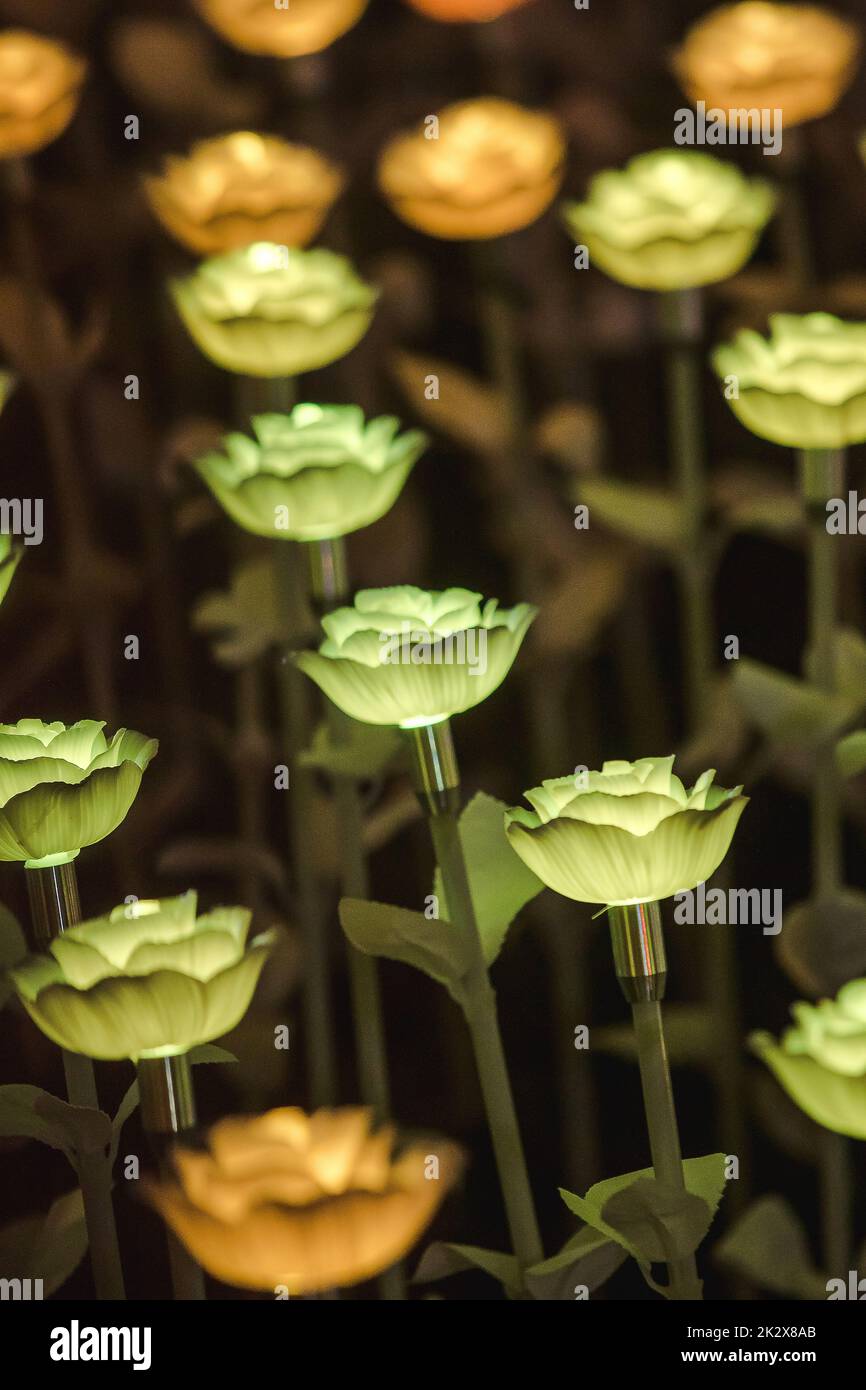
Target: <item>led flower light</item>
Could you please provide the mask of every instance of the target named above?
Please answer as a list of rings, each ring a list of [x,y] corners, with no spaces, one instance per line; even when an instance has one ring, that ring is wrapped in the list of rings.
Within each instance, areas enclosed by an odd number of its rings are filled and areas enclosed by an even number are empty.
[[[292,377],[345,356],[368,331],[378,293],[357,276],[347,258],[319,248],[307,252],[269,242],[255,243],[202,262],[189,276],[172,281],[171,292],[190,335],[205,355],[220,366],[250,377]]]
[[[371,1112],[365,1109],[317,1110],[311,1116],[296,1108],[283,1108],[254,1118],[223,1119],[208,1132],[209,1152],[174,1149],[175,1179],[147,1183],[145,1194],[198,1262],[214,1276],[238,1287],[273,1290],[283,1286],[293,1296],[364,1282],[401,1259],[418,1239],[462,1170],[460,1149],[441,1140],[414,1144],[393,1157],[394,1133],[390,1126],[374,1132]]]
[[[866,1140],[866,979],[855,979],[842,986],[835,1000],[823,999],[816,1005],[800,1001],[791,1007],[796,1024],[785,1032],[779,1044],[769,1033],[757,1033],[750,1039],[753,1050],[770,1068],[788,1094],[816,1122],[836,1132]]]
[[[391,416],[366,421],[360,407],[299,404],[288,414],[267,414],[252,418],[254,440],[241,433],[228,434],[222,443],[223,452],[211,451],[194,464],[229,516],[240,526],[258,535],[308,542],[339,537],[375,522],[391,508],[428,440],[420,430],[399,434],[399,421]]]
[[[751,108],[783,110],[783,124],[789,127],[820,116],[834,108],[853,74],[860,49],[857,27],[829,11],[808,5],[765,3],[747,0],[710,11],[690,29],[683,44],[674,56],[673,69],[690,99],[723,109]]]
[[[711,358],[718,377],[736,388],[724,392],[733,411],[752,433],[781,445],[803,449],[837,449],[866,440],[866,324],[851,324],[825,313],[811,313],[803,316],[781,314],[771,315],[769,339],[751,330],[741,330],[731,343],[718,347]]]
[[[50,942],[50,955],[30,956],[9,973],[20,1000],[41,1031],[66,1050],[104,1061],[176,1056],[231,1031],[246,1012],[274,938],[272,931],[246,943],[252,913],[241,907],[219,908],[196,919],[197,895],[190,892],[173,899],[124,903],[105,916],[70,928]]]
[[[524,794],[534,809],[512,808],[506,814],[506,831],[511,845],[524,862],[549,888],[573,900],[616,906],[656,901],[687,891],[708,879],[724,858],[747,800],[740,786],[730,791],[713,785],[713,770],[704,772],[690,791],[672,771],[674,757],[605,762],[601,771],[549,780]]]
[[[340,608],[322,618],[326,637],[317,651],[294,653],[293,660],[342,711],[361,722],[410,728],[439,723],[482,702],[502,683],[538,610],[526,603],[501,611],[495,598],[484,602],[479,593],[457,588],[431,593],[409,585],[358,591],[353,606]]]
[[[239,131],[196,143],[185,158],[168,157],[162,174],[144,181],[151,207],[169,233],[197,254],[209,256],[263,241],[302,248],[314,239],[344,184],[342,171],[312,148],[290,143],[277,136]]]
[[[621,170],[603,171],[592,180],[586,202],[565,204],[564,215],[570,235],[588,248],[590,260],[616,280],[638,288],[661,291],[680,290],[720,281],[736,273],[751,256],[763,229],[775,209],[775,196],[769,184],[759,179],[748,179],[734,166],[695,150],[665,149],[635,157]]]
[[[23,861],[29,867],[46,867],[72,861],[82,848],[104,839],[124,820],[138,792],[142,775],[158,748],[158,742],[132,730],[119,729],[108,744],[103,733],[104,722],[85,720],[69,726],[24,718],[14,725],[0,724],[0,861]]]
[[[14,545],[12,539],[8,534],[0,533],[0,604],[5,598],[13,578],[22,554],[22,549]]]
[[[290,0],[286,3],[277,3],[273,0],[194,0],[203,18],[225,39],[239,49],[251,53],[281,57],[296,57],[321,51],[354,26],[366,10],[369,0]]]
[[[36,152],[57,138],[65,129],[75,114],[86,71],[86,63],[62,44],[26,30],[10,29],[0,34],[0,158],[22,157]]]
[[[218,365],[238,374],[265,377],[290,376],[324,366],[348,353],[364,336],[372,317],[378,291],[361,281],[347,259],[324,249],[302,250],[262,241],[205,261],[189,275],[172,283],[174,300],[190,334],[202,352]]]
[[[557,119],[544,112],[537,112],[498,98],[481,98],[450,105],[437,116],[438,130],[433,139],[427,121],[411,132],[399,135],[386,146],[379,161],[378,180],[385,197],[402,220],[434,237],[461,240],[486,239],[502,236],[531,224],[549,206],[561,186],[565,154],[565,139]]]
[[[528,0],[406,0],[411,7],[426,16],[442,22],[484,22],[493,20],[526,4]]]

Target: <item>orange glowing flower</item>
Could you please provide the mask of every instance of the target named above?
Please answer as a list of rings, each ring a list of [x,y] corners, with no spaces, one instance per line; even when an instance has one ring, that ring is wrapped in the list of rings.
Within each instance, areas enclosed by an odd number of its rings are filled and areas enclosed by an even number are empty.
[[[215,1277],[238,1287],[273,1290],[283,1286],[293,1295],[364,1282],[402,1258],[420,1236],[462,1169],[462,1156],[456,1145],[442,1141],[415,1144],[393,1158],[394,1133],[388,1125],[373,1134],[371,1112],[365,1109],[319,1110],[308,1116],[298,1108],[282,1108],[254,1118],[229,1118],[214,1125],[208,1136],[209,1152],[175,1149],[176,1177],[146,1184],[145,1194],[198,1262]]]
[[[746,0],[711,11],[691,28],[673,60],[674,71],[691,100],[727,110],[745,108],[782,109],[784,124],[791,126],[824,115],[834,107],[852,77],[859,52],[859,35],[854,25],[823,9],[806,5],[766,3],[762,0]]]
[[[76,111],[80,89],[86,75],[86,63],[62,44],[25,30],[8,30],[0,34],[0,159],[24,156],[34,153],[58,137],[68,125]]]
[[[294,57],[321,51],[354,26],[367,8],[368,0],[194,0],[205,20],[230,43],[244,51],[281,57]]]
[[[206,257],[262,241],[303,248],[315,237],[344,183],[341,171],[310,147],[292,144],[276,136],[240,131],[196,143],[187,157],[168,157],[163,175],[146,180],[146,190],[151,206],[165,228],[182,244]]]
[[[433,19],[445,22],[482,22],[492,20],[527,3],[527,0],[406,0],[412,8]]]
[[[397,136],[383,149],[377,176],[383,193],[401,219],[428,234],[447,239],[467,240],[494,238],[522,228],[536,220],[550,204],[561,186],[565,149],[564,135],[557,120],[549,113],[533,111],[499,98],[480,98],[452,105],[411,132]]]

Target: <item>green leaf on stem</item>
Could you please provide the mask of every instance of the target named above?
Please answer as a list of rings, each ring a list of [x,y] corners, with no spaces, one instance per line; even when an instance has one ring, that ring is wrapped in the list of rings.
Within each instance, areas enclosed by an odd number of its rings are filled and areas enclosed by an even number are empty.
[[[683,1164],[686,1192],[666,1186],[655,1179],[651,1168],[605,1180],[593,1186],[583,1199],[560,1188],[560,1195],[568,1207],[588,1225],[620,1245],[637,1261],[645,1273],[651,1263],[668,1262],[692,1253],[703,1239],[710,1227],[725,1187],[726,1155],[719,1153],[685,1160]]]
[[[421,420],[439,433],[443,433],[467,448],[483,455],[502,453],[507,446],[507,426],[508,412],[501,393],[464,370],[444,361],[406,352],[398,352],[394,357],[392,366],[395,378]],[[438,380],[438,391],[432,400],[428,393],[428,384],[432,376]]]
[[[533,1297],[540,1300],[574,1300],[584,1289],[590,1293],[603,1285],[628,1257],[626,1249],[591,1226],[584,1226],[568,1240],[559,1253],[526,1270],[525,1285]]]
[[[544,888],[544,884],[526,866],[511,847],[505,832],[505,803],[482,792],[473,798],[460,815],[459,834],[466,862],[472,900],[488,967],[496,960],[506,937],[509,926],[521,909]],[[434,883],[434,893],[438,900],[441,915],[447,919],[449,911],[441,873],[437,867]]]
[[[441,1242],[435,1242],[426,1249],[412,1278],[412,1283],[430,1283],[470,1269],[479,1269],[493,1278],[514,1298],[522,1292],[519,1265],[515,1256],[479,1247]]]
[[[320,723],[315,732],[310,748],[303,752],[300,760],[303,764],[337,776],[351,777],[360,780],[374,780],[381,777],[404,747],[404,742],[398,730],[391,727],[362,724],[348,718],[345,722],[345,741],[334,742],[326,720]]]
[[[87,1232],[81,1191],[77,1188],[55,1200],[45,1216],[32,1216],[21,1219],[0,1230],[0,1279],[39,1279],[43,1280],[42,1297],[49,1297],[59,1289],[74,1272],[86,1253],[88,1245]]]
[[[598,477],[581,479],[575,493],[576,500],[587,504],[592,521],[599,521],[611,530],[647,546],[675,554],[681,546],[684,533],[684,511],[682,503],[672,492],[651,486]]]
[[[811,1258],[806,1234],[792,1207],[778,1195],[770,1194],[759,1199],[740,1217],[716,1245],[713,1252],[714,1260],[764,1289],[783,1297],[807,1300],[825,1300],[827,1296],[826,1276],[816,1268]]]
[[[106,1154],[112,1138],[111,1119],[100,1110],[70,1105],[36,1086],[13,1084],[0,1087],[0,1136],[32,1138],[63,1152],[74,1167],[78,1167],[79,1155]]]
[[[743,657],[737,664],[732,676],[732,687],[735,697],[747,716],[766,736],[783,745],[818,746],[842,728],[855,715],[856,707],[844,695],[826,693],[804,681]],[[865,690],[860,699],[866,698]]]
[[[451,922],[435,918],[429,919],[422,914],[395,906],[352,898],[343,898],[339,905],[339,914],[342,927],[351,944],[364,953],[403,962],[423,971],[439,983],[445,986],[457,1003],[463,1003],[462,980],[469,966],[467,945]]]
[[[13,913],[0,903],[0,1009],[5,1004],[13,991],[11,983],[5,972],[19,961],[27,954],[28,948],[23,932]]]
[[[866,731],[858,730],[847,735],[839,741],[836,747],[836,756],[837,766],[841,775],[846,778],[856,776],[866,770]]]
[[[192,1048],[188,1054],[188,1059],[191,1065],[215,1063],[236,1063],[238,1059],[233,1053],[212,1043],[205,1043]]]
[[[124,1124],[138,1106],[140,1097],[138,1081],[136,1079],[129,1087],[121,1101],[112,1121],[112,1135],[109,1156],[109,1164],[112,1168],[116,1159],[122,1130]]]
[[[787,1053],[769,1033],[759,1032],[752,1035],[749,1041],[752,1051],[768,1066],[787,1093],[803,1111],[819,1124],[832,1131],[856,1139],[866,1139],[866,1076],[846,1076],[833,1072],[811,1057]]]

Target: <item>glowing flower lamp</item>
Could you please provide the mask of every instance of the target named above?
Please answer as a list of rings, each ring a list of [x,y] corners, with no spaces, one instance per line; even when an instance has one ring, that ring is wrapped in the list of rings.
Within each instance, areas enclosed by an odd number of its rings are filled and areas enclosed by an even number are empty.
[[[256,54],[290,58],[318,52],[326,48],[354,26],[366,10],[369,0],[195,0],[196,6],[204,19],[225,39],[240,50]]]
[[[715,372],[726,384],[725,398],[738,418],[756,435],[781,445],[803,449],[837,449],[866,440],[866,323],[850,324],[824,312],[802,315],[772,314],[768,339],[751,330],[741,330],[731,343],[716,348],[712,359]]]
[[[324,249],[302,250],[263,241],[205,261],[190,274],[171,283],[173,297],[187,328],[200,350],[219,366],[236,373],[262,377],[291,376],[326,365],[348,353],[364,336],[372,317],[378,291],[361,281],[347,259]]]
[[[73,926],[50,942],[50,955],[29,956],[10,974],[22,1004],[44,1034],[66,1050],[102,1060],[172,1057],[229,1032],[245,1014],[274,938],[271,932],[246,943],[251,913],[240,907],[221,908],[196,918],[197,896],[193,891],[174,899],[134,902],[116,907],[109,915]]]
[[[635,157],[621,170],[606,171],[593,178],[585,202],[566,204],[564,214],[569,233],[588,249],[591,262],[622,283],[642,289],[664,291],[688,289],[720,281],[736,273],[752,255],[761,234],[775,207],[775,196],[769,184],[759,179],[747,179],[736,167],[699,151],[667,148]]]
[[[417,129],[397,136],[386,146],[379,160],[378,179],[382,192],[398,216],[409,225],[435,237],[458,240],[494,239],[533,223],[550,204],[561,186],[566,145],[559,122],[549,113],[534,111],[498,98],[480,98],[451,105]]]
[[[672,61],[677,76],[691,101],[703,100],[707,106],[729,110],[741,108],[782,109],[784,126],[790,127],[832,111],[853,76],[859,54],[860,40],[858,30],[853,24],[823,8],[797,4],[765,3],[761,0],[746,0],[710,11],[691,28]]]
[[[62,44],[29,31],[13,29],[0,32],[0,159],[27,156],[43,148],[63,133],[75,114],[86,73],[86,63]]]
[[[200,255],[211,256],[261,241],[302,248],[315,238],[344,184],[342,171],[312,148],[290,143],[277,136],[241,131],[196,143],[184,158],[168,157],[162,174],[144,181],[151,207],[167,231],[186,247]]]

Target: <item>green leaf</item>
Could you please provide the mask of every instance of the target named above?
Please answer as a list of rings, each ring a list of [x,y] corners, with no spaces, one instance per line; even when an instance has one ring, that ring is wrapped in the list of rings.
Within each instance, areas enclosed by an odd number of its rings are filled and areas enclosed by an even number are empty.
[[[811,1057],[787,1053],[769,1033],[761,1032],[752,1035],[749,1041],[752,1051],[768,1066],[787,1093],[803,1111],[819,1124],[832,1131],[857,1139],[866,1139],[866,1076],[844,1076],[831,1071]]]
[[[32,1138],[63,1152],[74,1168],[78,1169],[80,1155],[107,1154],[112,1137],[111,1122],[108,1116],[100,1110],[70,1105],[38,1087],[14,1084],[0,1087],[0,1136]]]
[[[627,1258],[627,1252],[622,1246],[590,1226],[583,1226],[565,1245],[559,1253],[526,1270],[525,1279],[526,1287],[533,1297],[540,1300],[574,1300],[577,1286],[584,1286],[590,1292],[603,1285]]]
[[[619,1244],[637,1261],[645,1273],[651,1263],[664,1262],[694,1252],[709,1229],[724,1190],[726,1158],[725,1154],[714,1154],[684,1161],[686,1193],[667,1187],[656,1180],[650,1168],[602,1181],[590,1189],[583,1199],[560,1188],[560,1194],[566,1205],[588,1225]]]
[[[681,546],[684,533],[684,516],[682,504],[674,494],[656,487],[598,477],[581,479],[576,494],[577,500],[588,504],[591,524],[599,520],[611,530],[656,549],[675,553]]]
[[[404,747],[404,742],[398,730],[388,726],[366,725],[354,720],[346,720],[345,741],[335,742],[325,721],[318,725],[311,746],[301,756],[301,763],[334,775],[373,780],[380,778]]]
[[[22,930],[13,913],[0,903],[0,1007],[1,1009],[13,992],[12,983],[4,972],[23,958],[28,952],[27,944]]]
[[[824,692],[803,681],[745,657],[736,663],[732,676],[732,689],[739,704],[751,721],[769,737],[778,743],[799,746],[818,746],[843,727],[853,716],[855,711],[849,698]]]
[[[839,771],[843,777],[854,777],[866,770],[866,731],[858,730],[847,735],[840,740],[836,747],[836,760]]]
[[[123,1126],[139,1104],[140,1098],[138,1081],[136,1079],[127,1090],[112,1120],[112,1136],[109,1157],[109,1164],[112,1168],[116,1159]]]
[[[436,1281],[473,1268],[482,1270],[500,1283],[508,1294],[516,1298],[521,1292],[519,1264],[515,1256],[474,1246],[435,1242],[426,1249],[412,1278],[412,1283],[427,1283]]]
[[[487,965],[491,965],[498,956],[511,923],[522,908],[543,889],[544,885],[513,850],[506,836],[504,822],[505,804],[483,792],[477,794],[461,813],[459,824],[460,838],[466,860],[471,894]],[[441,916],[448,919],[449,911],[441,874],[437,868],[434,883],[434,893],[439,901]]]
[[[88,1242],[81,1190],[75,1189],[54,1201],[46,1216],[26,1217],[0,1230],[0,1278],[43,1279],[43,1297],[48,1297],[57,1291],[74,1272],[86,1253]]]
[[[499,454],[507,447],[507,412],[502,394],[464,370],[444,361],[402,351],[395,354],[392,364],[395,377],[420,419],[438,433],[444,433],[466,448],[484,455]],[[436,399],[428,399],[427,386],[430,375],[438,378],[438,395]]]
[[[342,927],[351,943],[364,953],[403,962],[421,970],[446,987],[457,1003],[463,1003],[462,980],[469,966],[467,947],[456,928],[448,921],[427,918],[422,914],[394,906],[352,898],[343,898],[339,905],[339,914]]]
[[[191,1065],[215,1063],[237,1063],[238,1059],[233,1053],[212,1043],[205,1043],[192,1048],[188,1054],[188,1058]]]
[[[761,1198],[748,1209],[714,1247],[713,1258],[721,1265],[735,1271],[760,1287],[783,1297],[808,1300],[827,1300],[826,1276],[814,1266],[804,1230],[792,1208],[779,1196],[772,1194]]]

